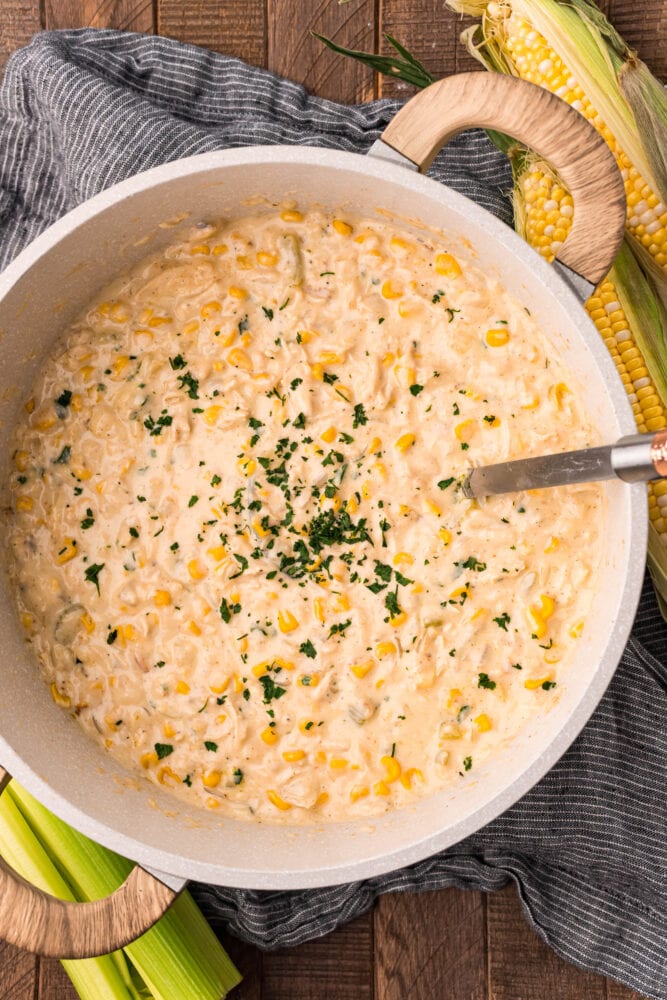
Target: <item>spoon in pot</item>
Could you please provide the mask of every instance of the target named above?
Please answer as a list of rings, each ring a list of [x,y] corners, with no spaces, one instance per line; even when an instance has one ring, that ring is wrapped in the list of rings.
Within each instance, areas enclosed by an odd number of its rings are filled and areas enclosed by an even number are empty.
[[[667,477],[667,428],[652,434],[637,434],[623,437],[614,444],[483,466],[472,469],[463,482],[461,491],[468,499],[482,496],[618,478],[627,482],[638,482]]]

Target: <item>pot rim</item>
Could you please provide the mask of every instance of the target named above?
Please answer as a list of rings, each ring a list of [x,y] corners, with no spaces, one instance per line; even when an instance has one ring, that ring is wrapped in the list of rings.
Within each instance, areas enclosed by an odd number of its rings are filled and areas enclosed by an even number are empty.
[[[454,824],[413,841],[409,847],[373,855],[368,850],[360,860],[303,870],[267,872],[260,867],[250,868],[189,859],[113,829],[72,803],[65,794],[54,790],[27,762],[23,761],[0,733],[0,758],[9,771],[48,808],[94,840],[150,868],[193,879],[239,888],[292,889],[333,885],[382,874],[423,859],[453,845],[478,830],[515,803],[559,760],[592,715],[616,670],[632,626],[643,582],[648,521],[644,484],[626,486],[630,535],[622,561],[625,578],[619,604],[621,611],[610,630],[596,673],[590,678],[576,707],[542,752],[519,776],[479,807]],[[123,180],[71,210],[28,245],[0,275],[0,301],[17,281],[73,230],[126,199],[186,175],[194,178],[228,166],[270,164],[333,168],[395,184],[438,201],[443,208],[464,215],[510,253],[530,282],[536,281],[564,306],[591,352],[605,382],[622,434],[637,433],[629,401],[601,338],[589,335],[593,329],[571,287],[517,233],[479,205],[443,184],[379,157],[320,147],[275,145],[251,146],[216,151],[169,162]],[[332,824],[344,831],[346,823]]]

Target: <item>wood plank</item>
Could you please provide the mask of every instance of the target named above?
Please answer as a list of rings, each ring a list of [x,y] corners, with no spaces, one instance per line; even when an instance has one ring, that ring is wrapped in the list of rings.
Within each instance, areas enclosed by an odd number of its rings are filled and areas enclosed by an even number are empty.
[[[0,33],[0,71],[3,70],[8,58],[14,50],[28,43],[33,35],[41,29],[40,0],[5,0],[2,4],[2,29]]]
[[[58,960],[41,958],[39,964],[38,991],[36,995],[36,1000],[78,1000],[78,995],[62,965]]]
[[[525,921],[516,889],[512,886],[488,895],[489,969],[489,997],[493,1000],[541,1000],[545,997],[556,997],[561,1000],[606,1000],[606,982],[603,976],[582,970],[564,961],[541,940]]]
[[[607,978],[606,983],[607,989],[606,996],[606,1000],[647,1000],[643,995],[634,991],[612,979]]]
[[[262,1000],[262,975],[264,959],[264,954],[257,948],[238,939],[216,926],[216,932],[223,946],[243,977],[242,981],[233,991],[233,1000]]]
[[[320,0],[316,4],[310,0],[268,0],[268,69],[304,84],[311,92],[342,102],[358,102],[372,99],[375,95],[374,73],[360,64],[332,52],[311,35],[313,31],[330,38],[342,46],[373,52],[376,38],[375,25],[375,0],[350,0],[342,5],[338,0]]]
[[[373,1000],[373,914],[368,913],[326,936],[294,948],[280,950],[264,957],[262,1000],[369,1000]]]
[[[457,889],[418,893],[389,893],[379,899],[375,912],[375,1000],[464,1000],[485,1000],[487,995],[486,958],[486,901],[484,893]],[[513,1000],[522,994],[516,993]]]
[[[0,980],[3,1000],[32,1000],[35,996],[35,988],[37,977],[37,957],[0,940]]]
[[[254,65],[265,67],[266,63],[266,25],[264,0],[167,0],[157,0],[157,33],[185,42],[205,47],[214,51],[239,57]]]
[[[663,82],[667,82],[667,4],[662,0],[642,0],[641,4],[628,0],[598,0],[598,4],[630,48],[634,48],[656,76]]]
[[[72,28],[88,26],[100,28],[110,28],[149,33],[153,33],[155,29],[154,10],[154,0],[44,0],[45,26],[50,29]]]
[[[380,23],[381,51],[387,53],[394,51],[382,36],[387,33],[396,39],[424,64],[427,70],[437,78],[460,72],[481,69],[479,65],[467,52],[459,40],[461,31],[476,19],[462,16],[445,7],[444,0],[382,0]],[[381,95],[391,97],[407,97],[416,89],[406,83],[383,76],[380,81]]]

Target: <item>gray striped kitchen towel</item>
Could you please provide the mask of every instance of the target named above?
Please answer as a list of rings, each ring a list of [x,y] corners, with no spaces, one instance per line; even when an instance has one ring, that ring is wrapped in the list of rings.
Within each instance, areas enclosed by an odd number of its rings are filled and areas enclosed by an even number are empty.
[[[491,890],[515,881],[530,925],[560,954],[571,962],[614,977],[657,1000],[667,1000],[666,848],[667,810],[667,632],[647,583],[634,630],[617,673],[596,713],[558,765],[516,805],[475,835],[439,855],[392,874],[329,889],[273,893],[194,886],[194,893],[211,921],[264,948],[276,948],[319,936],[365,911],[380,893],[457,886]],[[301,87],[229,58],[167,40],[109,31],[84,30],[42,34],[11,58],[0,93],[0,267],[5,264],[36,235],[78,203],[127,176],[169,160],[231,146],[274,143],[320,145],[364,152],[398,109],[398,103],[386,100],[349,108],[309,96]],[[511,209],[503,193],[511,186],[507,163],[480,132],[469,132],[451,143],[435,162],[431,175],[464,193],[508,222]]]

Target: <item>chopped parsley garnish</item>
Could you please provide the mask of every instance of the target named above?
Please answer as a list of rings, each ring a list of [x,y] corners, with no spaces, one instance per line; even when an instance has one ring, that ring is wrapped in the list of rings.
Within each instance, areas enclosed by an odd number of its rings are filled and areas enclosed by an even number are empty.
[[[388,593],[385,597],[385,606],[389,612],[391,619],[398,616],[403,612],[398,602],[397,593],[397,588],[396,591]]]
[[[306,425],[306,418],[304,413],[299,413],[296,419],[292,422],[294,427],[298,429],[304,429]]]
[[[243,780],[243,771],[239,768],[235,768],[233,771],[233,777],[234,785],[239,785]]]
[[[496,420],[496,419],[495,415],[485,415],[483,418],[484,421],[490,424],[493,424]]]
[[[541,686],[543,690],[547,691],[555,687],[556,686],[556,682],[549,680],[545,680],[542,684]]]
[[[446,311],[448,314],[448,322],[451,323],[454,318],[454,314],[458,313],[462,310],[446,307]]]
[[[168,414],[166,410],[162,410],[160,415],[156,421],[150,414],[144,422],[144,426],[149,430],[151,436],[160,436],[163,428],[171,425],[173,421],[172,416]]]
[[[70,459],[71,452],[71,448],[69,445],[65,445],[59,455],[54,461],[55,464],[68,464]]]
[[[510,616],[507,612],[503,612],[500,616],[493,618],[493,620],[497,625],[505,631],[509,631],[507,627],[511,620]]]
[[[189,500],[188,505],[189,508],[193,507],[198,501],[199,499],[200,498],[196,495],[192,495]]]
[[[346,630],[351,624],[351,620],[349,619],[344,622],[335,624],[331,626],[328,634],[328,638],[330,638],[337,634],[343,635]]]
[[[446,489],[454,483],[456,477],[449,477],[449,478],[438,481],[437,485],[438,485],[439,489],[444,490]]]
[[[159,743],[154,744],[154,748],[159,760],[161,760],[168,756],[172,754],[174,749],[173,745],[169,744]]]
[[[86,508],[86,517],[81,521],[80,526],[82,530],[86,530],[92,527],[95,522],[95,519],[91,508]]]
[[[263,704],[270,704],[272,700],[276,700],[283,696],[286,692],[286,689],[276,684],[272,678],[267,674],[259,676],[259,680],[263,688]]]
[[[465,450],[464,451],[469,449],[469,444],[466,442],[462,442],[461,445],[461,450]]]
[[[375,563],[375,573],[384,581],[388,583],[391,579],[393,571],[391,566],[382,563],[376,560]]]
[[[100,593],[99,578],[99,574],[106,564],[92,564],[86,568],[84,576],[87,581],[92,583],[96,586],[98,594]]]
[[[419,384],[414,383],[409,388],[410,393],[414,396],[419,395],[423,390],[424,386]]]
[[[296,378],[291,381],[290,386],[290,390],[295,391],[298,387],[298,386],[302,384],[303,380],[302,378]]]
[[[118,636],[118,629],[114,629],[109,631],[108,636],[107,634],[106,643],[111,646],[116,640]]]
[[[470,556],[464,561],[456,561],[454,565],[462,569],[468,569],[480,572],[486,570],[487,564],[478,560],[474,556]]]
[[[469,772],[472,766],[472,756],[468,756],[463,759],[463,763],[464,771]]]
[[[205,741],[204,744],[206,749],[211,752],[217,752],[218,744],[212,741]]]
[[[397,570],[396,569],[395,574],[396,581],[402,586],[407,586],[415,582],[414,581],[406,577]]]
[[[199,382],[196,378],[195,379],[189,371],[184,374],[177,377],[180,384],[179,388],[183,389],[187,389],[187,395],[194,400],[199,398],[198,390],[199,386]]]
[[[179,354],[174,357],[169,359],[169,363],[173,371],[174,370],[180,370],[185,368],[187,364],[186,360],[183,358],[182,354]]]
[[[353,424],[352,425],[354,430],[361,425],[367,425],[368,419],[363,404],[359,403],[354,406]]]
[[[232,615],[237,614],[241,611],[241,607],[240,603],[228,603],[227,599],[223,597],[219,609],[222,620],[226,623],[230,623]]]
[[[213,488],[221,483],[221,478],[219,475],[215,474],[212,478],[210,482],[210,484]]]
[[[300,652],[309,658],[315,659],[316,655],[316,650],[313,644],[310,639],[309,639],[299,645],[299,652]]]
[[[512,664],[512,668],[518,670],[522,670],[522,666],[519,662]]]
[[[479,673],[478,678],[478,687],[490,690],[494,690],[496,687],[496,682],[489,678],[488,674],[484,673]]]
[[[274,317],[274,313],[272,309],[262,306],[262,310],[266,317],[269,321],[272,321]]]
[[[232,575],[229,579],[234,579],[242,575],[248,567],[248,559],[240,554],[233,553],[234,557],[238,563],[240,568],[236,573]]]

